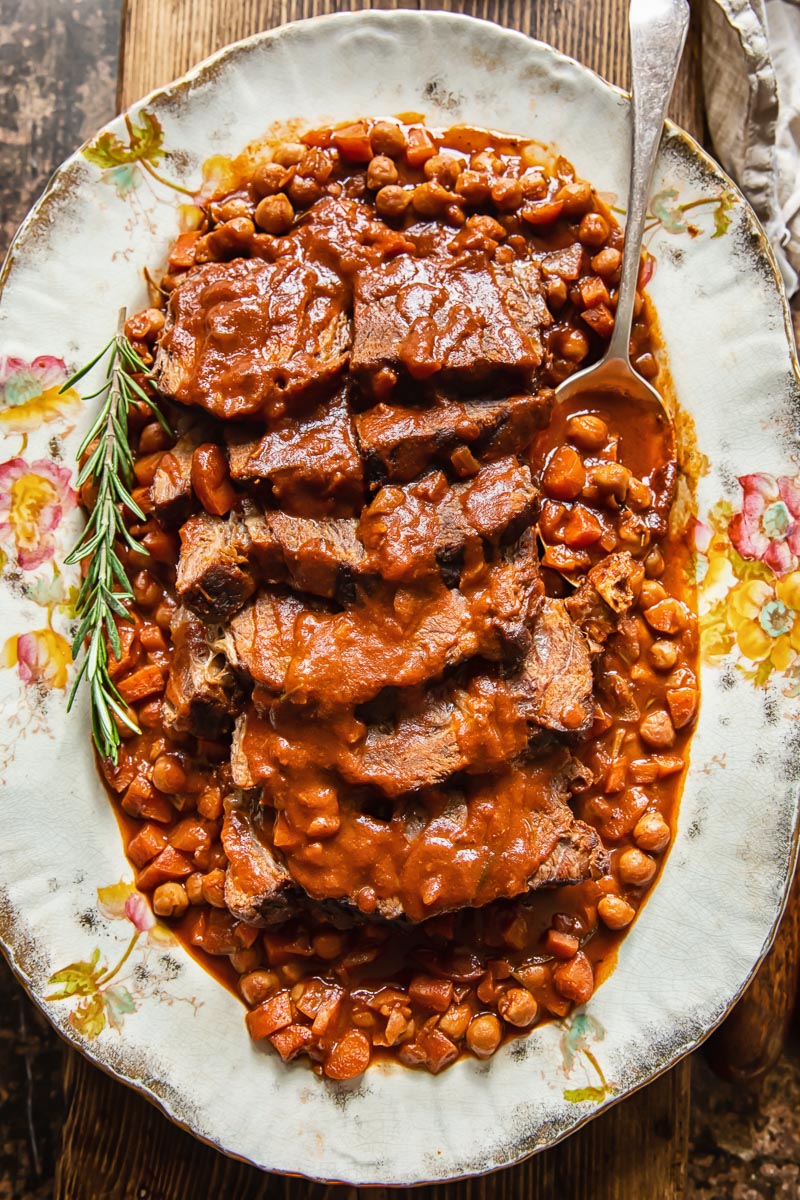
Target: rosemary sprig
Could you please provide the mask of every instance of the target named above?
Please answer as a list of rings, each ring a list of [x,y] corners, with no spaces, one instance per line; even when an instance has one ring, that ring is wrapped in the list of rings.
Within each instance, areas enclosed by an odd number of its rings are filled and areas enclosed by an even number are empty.
[[[77,478],[78,490],[89,480],[96,490],[96,501],[79,540],[66,559],[67,565],[89,560],[76,602],[79,625],[71,647],[76,661],[85,643],[86,651],[71,690],[66,710],[70,711],[83,678],[88,680],[91,691],[93,739],[101,756],[117,762],[120,734],[114,716],[134,732],[140,732],[109,673],[109,644],[117,662],[121,657],[121,643],[115,619],[132,620],[128,607],[135,597],[118,552],[118,542],[147,555],[147,549],[130,535],[122,513],[127,509],[143,522],[145,515],[130,493],[133,481],[133,457],[128,434],[128,414],[131,407],[143,400],[167,431],[168,427],[157,406],[132,374],[151,375],[124,334],[125,310],[120,310],[117,332],[98,354],[63,385],[62,392],[72,387],[108,355],[106,382],[85,400],[102,399],[100,410],[78,451],[78,460],[88,455]]]

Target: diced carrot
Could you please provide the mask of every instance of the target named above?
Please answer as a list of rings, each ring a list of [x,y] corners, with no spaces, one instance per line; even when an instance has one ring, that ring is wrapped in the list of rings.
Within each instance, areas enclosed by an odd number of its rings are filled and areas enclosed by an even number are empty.
[[[331,135],[333,143],[343,158],[349,162],[364,163],[369,163],[373,156],[369,133],[366,123],[359,121],[340,129],[334,130]]]
[[[599,520],[591,511],[580,504],[575,504],[571,511],[563,529],[563,541],[568,547],[583,549],[599,541],[603,533],[603,527]]]
[[[614,316],[605,303],[599,303],[594,307],[584,310],[581,314],[583,320],[599,335],[606,338],[610,337],[614,327]]]
[[[165,882],[184,878],[193,872],[194,867],[189,858],[168,844],[151,863],[137,874],[137,886],[143,890],[149,890]]]
[[[201,849],[208,849],[219,831],[219,824],[196,817],[187,817],[176,825],[169,838],[171,845],[177,849],[192,854]]]
[[[594,989],[594,978],[591,963],[585,954],[580,951],[568,962],[561,963],[553,969],[553,980],[556,990],[565,998],[579,1004],[585,1003],[591,996]]]
[[[454,1061],[458,1054],[458,1046],[439,1029],[423,1027],[417,1035],[417,1044],[425,1053],[426,1065],[431,1072],[435,1074]]]
[[[603,280],[596,276],[590,276],[581,280],[579,286],[582,300],[585,307],[590,308],[594,307],[601,303],[607,305],[610,301],[609,293]]]
[[[196,919],[189,933],[190,944],[202,947],[206,952],[215,955],[228,955],[243,947],[237,934],[239,922],[226,910],[214,908],[200,910],[203,920]]]
[[[293,1012],[290,993],[287,989],[277,993],[246,1014],[246,1022],[250,1036],[254,1040],[260,1040],[291,1024],[293,1020]]]
[[[164,824],[168,824],[174,819],[175,811],[173,807],[165,797],[154,788],[149,780],[142,776],[137,776],[129,786],[124,795],[121,802],[122,807],[129,815]]]
[[[136,867],[142,868],[167,845],[168,840],[166,832],[153,823],[147,822],[128,843],[127,854]]]
[[[271,1035],[270,1042],[279,1053],[284,1061],[289,1062],[316,1041],[313,1031],[304,1025],[292,1024]]]
[[[195,231],[182,234],[178,237],[170,254],[168,262],[168,270],[170,274],[183,270],[187,270],[194,265],[196,244],[200,236],[199,232]]]
[[[267,932],[262,935],[270,966],[282,965],[297,956],[308,957],[313,954],[313,949],[307,933],[303,932],[295,934],[280,932]]]
[[[544,941],[544,950],[558,959],[571,959],[579,949],[579,939],[573,935],[552,928],[547,931]]]
[[[453,981],[421,975],[417,975],[412,979],[408,989],[410,1000],[424,1008],[437,1012],[443,1013],[449,1008],[453,998]]]
[[[430,134],[424,127],[414,126],[407,131],[406,159],[410,167],[417,168],[422,167],[426,161],[436,154],[436,146]]]
[[[120,620],[116,622],[121,646],[121,656],[117,659],[109,643],[108,672],[111,679],[115,680],[120,676],[128,673],[137,665],[141,657],[141,650],[138,638],[138,624],[132,621]]]
[[[353,1028],[349,1030],[334,1047],[324,1065],[324,1072],[328,1077],[341,1080],[354,1078],[363,1073],[369,1064],[371,1055],[371,1045],[368,1037],[361,1030]]]
[[[134,703],[164,691],[165,683],[161,669],[156,664],[147,664],[121,680],[117,685],[121,696],[128,703]]]
[[[553,200],[534,201],[520,210],[520,217],[532,226],[539,226],[553,223],[562,216],[565,202]]]
[[[692,687],[667,689],[666,698],[673,724],[677,730],[684,727],[693,721],[696,712],[698,696],[697,690]]]

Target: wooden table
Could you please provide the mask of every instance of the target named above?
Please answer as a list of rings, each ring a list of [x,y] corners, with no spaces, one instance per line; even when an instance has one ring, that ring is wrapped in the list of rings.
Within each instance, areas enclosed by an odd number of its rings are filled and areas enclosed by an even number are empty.
[[[267,1175],[216,1153],[172,1125],[141,1098],[69,1051],[65,1056],[64,1087],[66,1113],[55,1187],[56,1200],[179,1200],[281,1198],[288,1200],[352,1200],[360,1190],[319,1185]],[[420,1200],[551,1200],[675,1200],[686,1195],[691,1066],[686,1061],[558,1146],[517,1167],[483,1179],[419,1189]],[[186,70],[190,65],[226,43],[289,20],[368,5],[313,0],[125,0],[117,97],[120,109]],[[627,0],[476,0],[419,1],[418,8],[445,8],[491,19],[547,41],[624,87],[628,83]],[[775,952],[717,1044],[717,1057],[724,1068],[744,1068],[747,1056],[767,1061],[791,1011],[796,977],[799,903],[794,903]],[[670,112],[676,121],[701,138],[704,130],[699,67],[699,30],[695,18]],[[374,1189],[369,1195],[385,1200],[407,1194],[405,1189]],[[384,1],[376,7],[401,7]]]

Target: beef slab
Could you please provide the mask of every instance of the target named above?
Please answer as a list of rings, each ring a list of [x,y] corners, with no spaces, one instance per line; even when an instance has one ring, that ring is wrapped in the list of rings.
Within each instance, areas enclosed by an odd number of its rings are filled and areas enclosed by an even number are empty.
[[[188,608],[179,607],[172,616],[171,627],[173,653],[162,706],[162,717],[165,728],[174,733],[191,733],[199,737],[216,738],[230,729],[239,699],[235,683],[225,659],[212,645],[213,632]]]
[[[307,262],[290,253],[271,262],[241,258],[225,263],[209,263],[189,273],[170,295],[166,325],[160,340],[155,366],[159,390],[181,403],[202,408],[222,419],[241,419],[255,415],[277,417],[329,389],[346,364],[351,336],[347,294],[337,273],[323,264]]]
[[[391,261],[358,273],[354,287],[354,340],[350,367],[364,385],[383,397],[392,378],[404,373],[417,382],[435,377],[446,386],[472,391],[487,385],[529,386],[542,359],[541,329],[553,322],[542,294],[539,268],[532,262],[505,264],[452,257],[418,258],[403,254]]]

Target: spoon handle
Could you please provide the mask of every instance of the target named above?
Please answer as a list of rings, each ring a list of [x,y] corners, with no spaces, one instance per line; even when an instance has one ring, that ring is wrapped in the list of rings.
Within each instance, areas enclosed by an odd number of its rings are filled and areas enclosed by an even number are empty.
[[[686,0],[631,0],[629,13],[632,77],[632,158],[623,261],[614,330],[606,357],[629,360],[629,345],[643,234],[651,183],[667,108],[672,92],[689,25],[689,6]]]

